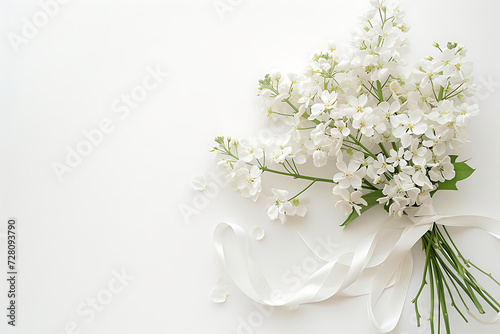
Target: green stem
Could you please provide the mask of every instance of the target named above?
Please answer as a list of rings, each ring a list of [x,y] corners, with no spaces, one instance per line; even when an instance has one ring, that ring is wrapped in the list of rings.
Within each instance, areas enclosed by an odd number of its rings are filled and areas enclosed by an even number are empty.
[[[444,91],[444,87],[442,86],[441,85],[438,96],[438,101],[441,101],[443,98]]]
[[[273,111],[272,113],[282,116],[288,117],[292,117],[295,115],[291,114],[288,114],[276,112]]]
[[[380,142],[379,141],[378,146],[381,148],[382,152],[385,156],[385,157],[389,157],[389,155],[387,151],[382,142]]]
[[[357,139],[351,134],[348,136],[359,146],[364,149],[366,153],[367,153],[375,159],[376,159],[376,156],[369,150]]]
[[[499,282],[493,277],[491,273],[488,273],[483,270],[477,266],[469,260],[467,260],[467,263],[471,265],[486,276],[488,277],[492,280],[498,285],[500,285],[500,282]]]
[[[468,269],[470,265],[477,269],[485,275],[493,279],[491,275],[466,260],[459,251],[448,232],[444,227],[446,234],[441,232],[439,225],[434,225],[421,239],[426,258],[424,267],[424,271],[421,284],[416,296],[412,301],[415,305],[415,309],[417,324],[419,327],[421,316],[418,309],[418,299],[427,283],[426,279],[429,278],[431,309],[430,319],[431,333],[435,332],[440,333],[442,320],[447,334],[451,333],[450,323],[448,311],[449,307],[447,301],[449,297],[451,305],[464,320],[466,323],[468,320],[455,302],[448,280],[452,283],[464,307],[469,310],[467,304],[461,294],[464,293],[470,298],[469,305],[471,301],[481,314],[486,313],[478,299],[481,299],[489,305],[494,312],[499,312],[500,305],[478,282]]]
[[[434,295],[435,291],[434,290],[434,278],[433,274],[432,265],[430,265],[429,267],[429,271],[430,291],[430,319],[431,334],[434,334],[434,306],[435,308]]]
[[[433,264],[435,272],[436,281],[436,285],[438,296],[438,302],[439,302],[443,317],[445,325],[446,331],[449,334],[450,330],[449,319],[447,310],[446,301],[443,285],[443,281],[444,279],[438,265],[436,261],[434,259]]]
[[[441,273],[442,280],[447,290],[450,297],[451,302],[451,306],[454,307],[457,312],[457,314],[458,312],[467,324],[468,322],[468,320],[460,310],[457,306],[454,299],[450,288],[446,280],[444,275]],[[460,296],[460,293],[459,294]]]
[[[439,102],[438,96],[436,94],[435,88],[433,82],[431,78],[430,81],[432,88],[433,94],[437,102]]]
[[[376,89],[379,101],[379,103],[384,102],[383,94],[382,89],[382,85],[380,81],[378,79],[376,82]]]
[[[375,95],[372,91],[372,90],[367,88],[365,85],[366,84],[362,84],[363,87],[373,96],[377,99],[379,99],[379,96]]]
[[[313,185],[316,181],[317,180],[313,181],[306,187],[301,191],[294,196],[287,200],[290,201],[291,201],[303,193]]]
[[[464,280],[463,284],[459,277],[457,277],[454,273],[439,256],[436,255],[436,257],[445,270],[446,270],[456,283],[458,284],[471,300],[480,313],[483,314],[485,313],[482,307],[477,298],[471,289],[466,280]]]
[[[300,174],[288,160],[285,160],[284,163],[288,164],[289,167],[291,171],[295,174]]]
[[[452,91],[447,94],[444,98],[445,99],[447,99],[454,93],[463,86],[464,83],[462,83]]]
[[[264,172],[269,172],[282,175],[290,176],[297,179],[303,179],[308,180],[321,182],[334,183],[333,179],[320,178],[296,174],[295,173],[291,173],[283,172],[267,168],[268,167],[258,167]]]
[[[285,99],[281,100],[285,102],[296,112],[294,113],[299,113],[299,111],[297,107],[290,102],[289,98],[285,98]],[[270,90],[277,95],[279,95],[279,94],[278,90],[271,86],[269,87],[265,87]]]
[[[430,256],[430,248],[431,244],[429,241],[426,245],[424,240],[426,239],[422,238],[423,245],[425,248],[426,259],[425,262],[424,269],[421,286],[412,302],[413,303],[414,303],[417,321],[417,326],[420,327],[420,320],[421,316],[418,310],[418,299],[425,285],[427,284],[426,279],[427,271],[429,266]]]
[[[447,226],[443,226],[443,228],[447,236],[457,253],[460,258],[465,262],[467,261],[465,259],[454,242],[449,233],[446,227]],[[444,240],[444,235],[443,238]]]
[[[374,185],[364,178],[363,179],[363,183],[365,183],[368,187],[366,188],[374,190],[379,190],[378,188],[374,186]]]
[[[447,99],[454,97],[462,93],[462,91],[463,93],[465,89],[462,90],[450,96],[447,96]]]
[[[287,98],[282,101],[286,102],[295,112],[295,113],[299,113],[299,111],[297,107],[293,104],[290,102],[289,98]]]

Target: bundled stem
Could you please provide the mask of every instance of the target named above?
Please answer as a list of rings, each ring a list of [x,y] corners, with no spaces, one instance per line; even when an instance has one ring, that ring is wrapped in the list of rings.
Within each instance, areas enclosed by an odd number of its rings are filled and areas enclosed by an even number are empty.
[[[471,266],[500,285],[495,279],[470,261],[465,259],[454,243],[445,227],[436,225],[422,237],[422,245],[426,258],[421,286],[412,302],[415,306],[417,325],[420,326],[421,315],[418,308],[418,300],[425,286],[429,283],[430,293],[430,320],[431,334],[440,331],[443,322],[447,334],[451,333],[449,319],[447,298],[451,302],[450,306],[455,309],[466,322],[469,322],[464,313],[456,303],[453,294],[453,289],[457,294],[463,307],[469,312],[468,302],[481,314],[485,313],[483,303],[496,312],[500,312],[500,305],[477,281],[469,270]]]

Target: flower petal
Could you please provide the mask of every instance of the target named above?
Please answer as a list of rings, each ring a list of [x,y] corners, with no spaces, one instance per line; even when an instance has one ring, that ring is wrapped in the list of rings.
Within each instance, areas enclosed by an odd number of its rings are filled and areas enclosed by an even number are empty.
[[[265,234],[265,232],[263,228],[259,226],[255,226],[251,229],[251,233],[254,238],[258,241],[262,240],[264,238]]]
[[[198,191],[203,191],[207,189],[208,187],[208,182],[206,176],[201,174],[194,176],[191,180],[191,184],[192,188]]]
[[[215,303],[224,303],[227,299],[229,295],[228,291],[227,290],[227,283],[221,279],[219,279],[216,284],[215,286],[210,293],[210,299]]]

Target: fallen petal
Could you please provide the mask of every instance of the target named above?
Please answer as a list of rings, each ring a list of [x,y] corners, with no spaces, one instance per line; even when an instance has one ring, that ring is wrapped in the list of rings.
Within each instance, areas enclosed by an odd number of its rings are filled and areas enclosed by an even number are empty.
[[[259,226],[254,226],[251,231],[252,236],[257,240],[259,241],[263,239],[265,235],[265,232],[263,228]]]
[[[197,175],[193,177],[191,181],[191,185],[193,188],[194,189],[198,191],[202,191],[206,190],[208,186],[208,182],[206,176],[204,175]]]
[[[210,294],[210,298],[213,302],[218,303],[224,303],[227,299],[229,295],[228,288],[228,283],[222,279],[219,279],[216,283],[215,287],[212,290]]]
[[[224,303],[227,299],[229,295],[229,294],[226,290],[226,289],[220,287],[216,287],[211,291],[210,295],[210,299],[215,303]]]

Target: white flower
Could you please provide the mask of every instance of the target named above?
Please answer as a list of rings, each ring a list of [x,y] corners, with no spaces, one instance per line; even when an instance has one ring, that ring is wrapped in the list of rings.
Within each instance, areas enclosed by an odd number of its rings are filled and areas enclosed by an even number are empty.
[[[302,81],[298,83],[298,86],[301,97],[299,98],[298,102],[303,104],[307,109],[312,101],[313,102],[314,98],[317,94],[321,92],[320,78],[316,73],[311,77],[307,77]]]
[[[479,111],[478,105],[474,104],[475,105],[470,105],[466,103],[463,103],[458,110],[458,114],[456,120],[457,124],[462,124],[460,125],[467,124],[467,123],[470,118],[477,115]]]
[[[373,115],[369,114],[364,114],[359,117],[354,119],[352,124],[353,128],[359,130],[364,136],[368,137],[372,137],[375,133],[374,128],[375,127]]]
[[[392,198],[392,203],[389,207],[389,215],[393,215],[398,217],[402,217],[404,211],[408,206],[410,202],[411,201],[407,198],[402,196],[399,196]]]
[[[278,189],[272,188],[273,197],[269,201],[269,206],[267,212],[270,219],[275,220],[279,219],[282,223],[286,223],[286,212],[291,206],[289,202],[287,201],[289,192],[285,190]]]
[[[414,134],[419,135],[424,134],[427,129],[427,125],[422,119],[423,112],[419,110],[413,110],[409,111],[408,115],[402,114],[390,117],[392,127],[394,136],[401,139],[404,135],[409,134]]]
[[[391,104],[388,104],[390,103],[384,101],[377,106],[377,109],[380,110],[386,119],[390,119],[391,116],[393,116],[400,110],[401,106],[399,102],[400,101],[395,101]]]
[[[397,152],[393,149],[391,149],[389,153],[391,155],[387,158],[386,162],[392,164],[394,167],[401,166],[403,167],[407,165],[407,161],[404,158],[405,152],[403,147],[400,147]]]
[[[425,136],[430,140],[424,140],[422,143],[425,147],[432,148],[433,153],[438,156],[445,154],[446,150],[446,146],[445,142],[449,139],[451,139],[452,134],[449,128],[440,127],[435,129],[430,128],[426,131]]]
[[[304,217],[307,212],[307,208],[308,200],[304,198],[300,199],[301,198],[295,198],[289,201],[290,206],[288,207],[287,208],[286,214],[289,216],[298,215],[296,216]]]
[[[218,167],[222,169],[225,173],[225,177],[226,181],[227,182],[233,186],[233,188],[237,189],[236,185],[238,181],[237,177],[240,172],[240,169],[244,168],[248,168],[246,164],[242,161],[241,160],[235,161],[228,159],[221,159],[218,163]]]
[[[435,121],[442,125],[452,121],[454,117],[453,108],[453,102],[449,100],[443,100],[445,101],[440,101],[437,107],[433,109],[431,113],[427,116],[430,120]]]
[[[446,68],[446,67],[450,67],[453,69],[458,64],[460,59],[460,55],[453,51],[447,48],[441,52],[437,58],[437,59],[441,61],[442,65]]]
[[[432,167],[430,171],[429,172],[429,176],[432,181],[444,182],[446,180],[450,180],[454,178],[455,176],[455,172],[453,164],[451,164],[451,161],[449,156],[445,156],[439,163],[437,166]]]
[[[376,161],[371,156],[363,154],[362,152],[357,151],[352,154],[352,161],[359,163],[360,166],[366,168],[366,174],[373,179],[377,176],[375,172],[375,168],[373,167],[373,163]]]
[[[429,157],[430,153],[428,149],[423,146],[419,146],[421,145],[421,141],[420,140],[415,138],[412,142],[408,149],[404,152],[404,159],[408,161],[412,161],[415,165],[425,166]]]
[[[372,113],[373,109],[370,107],[366,106],[368,99],[366,95],[360,95],[358,98],[350,96],[349,100],[349,104],[353,113],[353,118],[356,119],[361,118],[363,114],[368,114]]]
[[[333,191],[342,198],[336,202],[336,206],[341,208],[345,214],[351,214],[353,207],[360,216],[361,214],[361,205],[366,206],[368,204],[364,198],[363,200],[361,191],[355,191],[351,193],[346,189],[338,189],[336,186],[337,191]]]
[[[337,162],[337,168],[341,171],[333,176],[333,181],[342,189],[346,189],[351,186],[355,189],[360,189],[362,184],[362,179],[366,172],[366,168],[359,168],[360,164],[354,161],[350,161],[349,165],[342,161]]]
[[[321,114],[331,109],[336,105],[337,97],[337,93],[333,91],[331,93],[325,90],[326,91],[323,91],[320,98],[323,103],[318,103],[314,104],[311,108],[311,114],[309,118],[310,119],[315,119]]]
[[[289,144],[290,136],[281,137],[275,138],[274,142],[269,146],[270,156],[272,160],[277,164],[282,164],[289,157],[292,152],[292,148]]]
[[[308,154],[312,155],[313,159],[313,162],[316,167],[321,167],[327,164],[328,160],[328,153],[326,149],[328,148],[329,144],[327,140],[323,141],[325,142],[320,141],[316,144],[311,140],[307,140],[304,144],[305,148],[308,150]]]
[[[240,142],[238,154],[239,159],[244,161],[245,162],[250,162],[254,159],[260,159],[262,158],[264,153],[262,148],[258,146],[257,142],[254,140],[242,139]]]
[[[338,120],[337,122],[336,120],[331,130],[331,135],[336,138],[340,138],[349,136],[350,132],[350,130],[349,128],[344,121],[340,120]]]
[[[381,153],[377,155],[377,160],[375,160],[373,164],[373,168],[376,170],[376,174],[381,175],[387,172],[392,173],[395,171],[394,166],[387,162],[386,161],[385,156]]]
[[[414,165],[416,166],[408,166],[402,167],[402,172],[410,176],[412,180],[417,186],[421,187],[425,187],[429,188],[433,186],[427,175],[426,170],[425,168],[419,165]]]
[[[441,86],[445,87],[447,78],[441,74],[439,74],[444,68],[443,64],[437,61],[424,61],[419,68],[419,70],[414,72],[414,75],[417,80],[420,80],[420,87],[425,88],[431,81],[434,86],[437,90]]]
[[[307,153],[313,157],[313,162],[316,167],[321,167],[327,164],[328,160],[330,156],[339,154],[342,142],[330,137],[323,132],[319,130],[321,123],[316,129],[311,132],[311,139],[304,142],[304,146],[307,151]]]
[[[241,192],[243,197],[251,198],[255,201],[259,195],[262,190],[261,183],[261,178],[262,170],[256,166],[251,166],[251,168],[244,167],[238,170],[236,177],[236,185],[237,189]]]
[[[395,175],[388,185],[387,183],[383,189],[383,193],[386,197],[378,199],[379,203],[385,204],[390,201],[394,202],[389,206],[389,212],[391,215],[402,216],[403,212],[407,206],[412,204],[416,202],[417,197],[420,192],[420,188],[416,187],[411,178],[408,174],[402,172]]]
[[[430,193],[437,188],[433,185],[430,187],[423,186],[422,190],[417,197],[416,204],[419,205],[427,205],[427,206],[432,204],[432,198]]]

